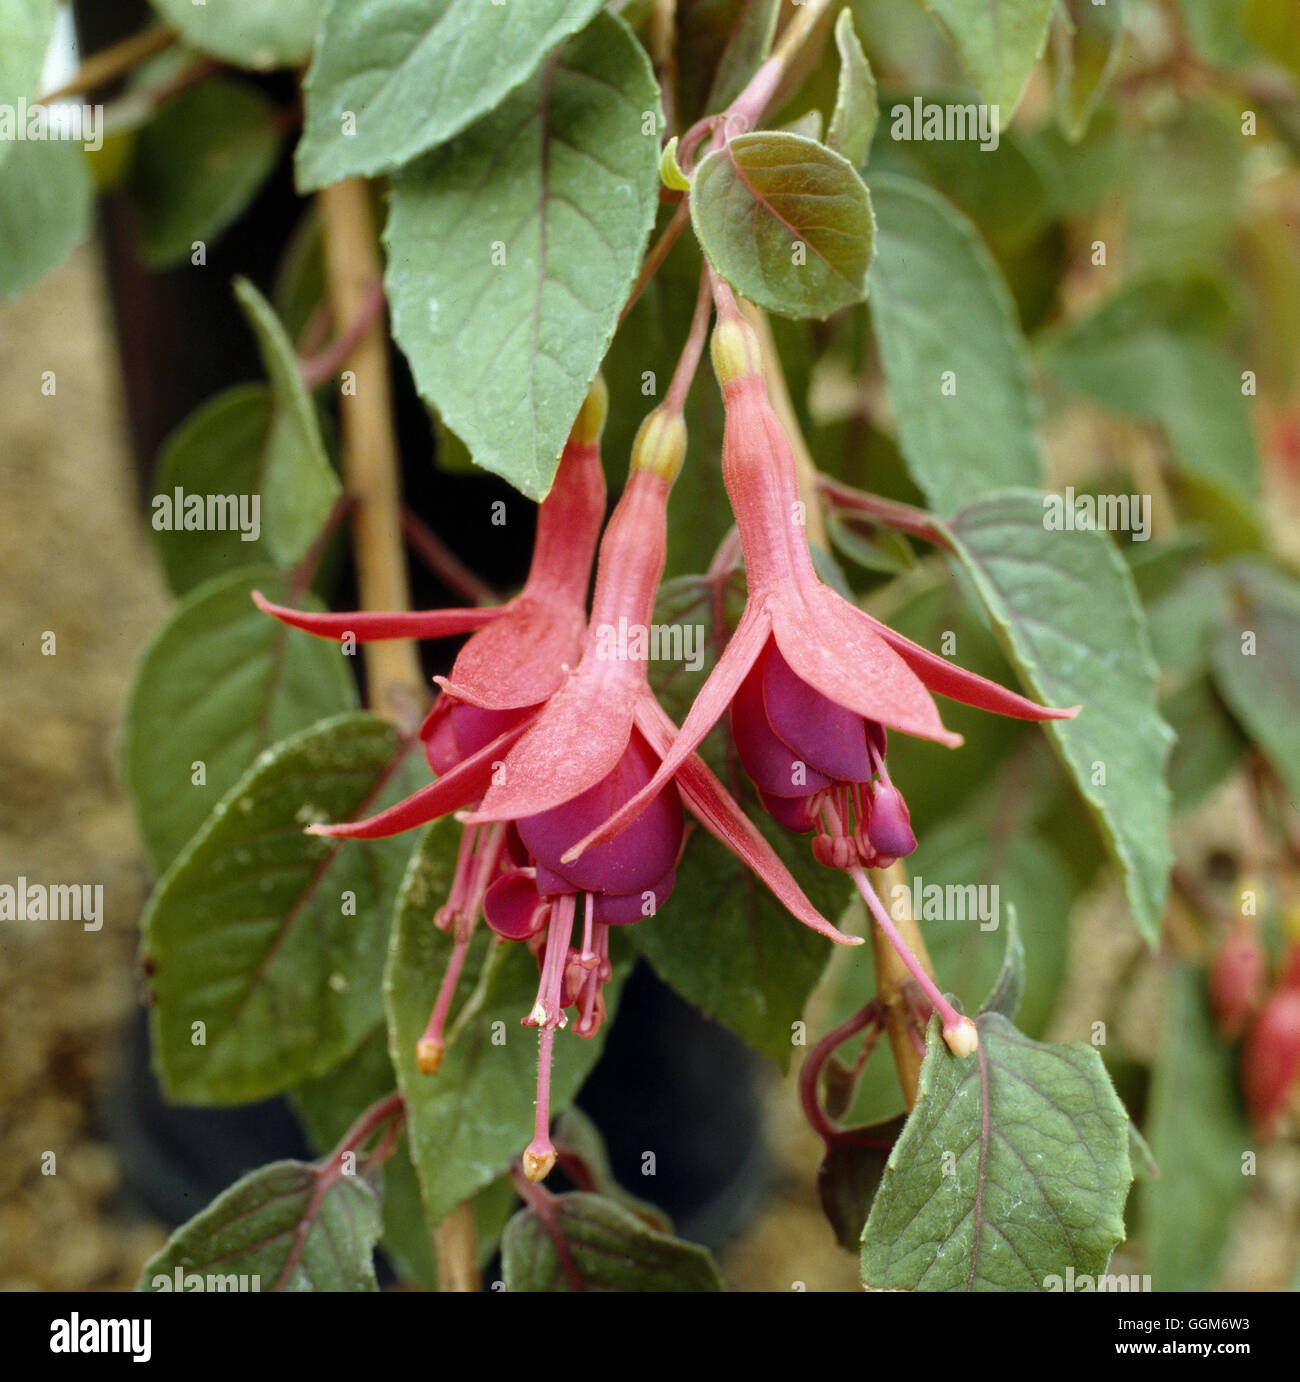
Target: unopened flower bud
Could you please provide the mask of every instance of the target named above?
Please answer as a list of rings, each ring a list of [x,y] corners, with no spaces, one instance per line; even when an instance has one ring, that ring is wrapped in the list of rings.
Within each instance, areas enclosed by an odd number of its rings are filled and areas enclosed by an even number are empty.
[[[594,444],[600,440],[608,410],[608,390],[601,373],[596,374],[570,431],[570,440],[577,444]]]
[[[417,1067],[421,1074],[428,1076],[437,1074],[442,1062],[445,1050],[444,1042],[426,1037],[418,1041],[416,1047],[416,1059]]]
[[[535,1183],[542,1181],[554,1167],[557,1157],[556,1151],[548,1140],[535,1139],[523,1153],[522,1160],[524,1173],[528,1180]]]
[[[1226,1040],[1237,1040],[1262,1003],[1267,985],[1267,956],[1257,936],[1243,929],[1231,936],[1216,952],[1211,962],[1208,978],[1210,1002],[1220,1034]]]
[[[647,415],[641,424],[632,447],[631,470],[652,471],[671,486],[676,478],[685,455],[687,437],[685,424],[680,412],[657,408]]]
[[[762,358],[759,338],[753,327],[740,316],[719,316],[711,341],[711,353],[714,369],[719,385],[723,386],[746,376],[760,375],[762,371]]]
[[[1274,991],[1249,1029],[1242,1052],[1242,1073],[1243,1095],[1257,1134],[1266,1141],[1276,1136],[1281,1117],[1300,1083],[1300,991],[1282,986]]]
[[[917,848],[917,842],[910,825],[910,815],[902,795],[893,784],[877,782],[872,789],[870,817],[867,828],[868,839],[880,855],[896,858],[909,855]]]

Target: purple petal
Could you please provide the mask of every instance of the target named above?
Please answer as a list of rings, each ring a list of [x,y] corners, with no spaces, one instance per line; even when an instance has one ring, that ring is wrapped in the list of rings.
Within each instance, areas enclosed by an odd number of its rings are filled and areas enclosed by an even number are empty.
[[[872,776],[863,717],[825,697],[796,674],[773,641],[769,646],[763,664],[762,699],[772,729],[802,760],[835,782],[867,782]]]

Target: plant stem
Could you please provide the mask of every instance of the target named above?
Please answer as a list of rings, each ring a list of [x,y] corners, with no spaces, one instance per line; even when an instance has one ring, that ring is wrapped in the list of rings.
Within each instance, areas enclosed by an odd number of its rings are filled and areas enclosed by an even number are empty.
[[[665,413],[681,415],[701,358],[707,334],[712,304],[708,267],[702,265],[699,289],[688,334],[665,396],[662,407]]]
[[[689,201],[683,196],[674,215],[646,256],[637,280],[620,314],[619,325],[624,321],[648,284],[669,254],[689,219]]]
[[[952,550],[952,539],[938,520],[922,509],[861,491],[821,474],[817,482],[823,494],[839,507],[864,514],[883,525],[911,535],[946,550]]]
[[[411,606],[402,535],[399,457],[393,427],[393,406],[386,325],[382,313],[372,321],[347,360],[355,375],[355,391],[340,398],[345,486],[357,501],[353,538],[362,609],[404,611]],[[382,272],[366,181],[353,179],[323,189],[318,195],[323,231],[326,286],[333,317],[341,336],[367,309],[367,297]],[[365,643],[367,685],[372,706],[408,732],[414,734],[426,695],[415,645],[410,639]],[[440,1288],[445,1291],[474,1291],[480,1288],[471,1206],[462,1203],[432,1234]]]
[[[877,999],[888,1035],[901,1088],[909,1112],[915,1104],[923,1055],[918,1053],[911,1036],[912,1018],[910,1005],[904,992],[904,986],[914,981],[914,976],[878,924],[872,924],[870,930],[877,980]],[[909,902],[903,916],[894,923],[898,933],[925,972],[932,976],[933,970],[918,924],[912,916]],[[882,880],[887,890],[901,884],[910,896],[905,867],[897,861],[886,870],[873,872],[874,880]]]
[[[464,564],[428,526],[410,508],[404,508],[402,514],[402,531],[413,552],[441,582],[471,605],[494,605],[500,603],[499,595],[472,570]]]
[[[69,81],[42,96],[39,103],[44,104],[69,95],[88,93],[105,85],[124,75],[132,68],[147,58],[166,49],[177,41],[178,35],[164,25],[154,25],[128,37],[93,55],[85,61]]]
[[[355,376],[355,389],[340,399],[345,487],[356,499],[353,536],[362,610],[409,610],[410,596],[401,531],[400,467],[393,427],[393,407],[386,327],[382,316],[375,316],[346,359]],[[366,314],[374,283],[382,276],[366,182],[353,179],[323,189],[318,195],[322,220],[327,293],[340,336],[348,336],[352,323]],[[371,707],[411,733],[427,696],[413,640],[387,640],[363,645]]]

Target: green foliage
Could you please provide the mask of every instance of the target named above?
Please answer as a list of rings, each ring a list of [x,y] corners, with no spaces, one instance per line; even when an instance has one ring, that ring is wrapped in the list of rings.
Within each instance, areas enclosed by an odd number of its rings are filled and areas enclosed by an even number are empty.
[[[647,57],[620,20],[604,14],[547,61],[544,69],[461,136],[395,179],[389,228],[387,285],[397,339],[409,359],[420,392],[468,447],[477,465],[500,474],[533,499],[547,494],[564,441],[606,349],[640,264],[659,189],[659,97]]]
[[[260,0],[223,0],[219,3],[195,5],[192,0],[151,0],[168,24],[177,29],[190,46],[236,65],[257,70],[304,63],[310,55],[328,0],[276,0],[272,5]]]
[[[720,1291],[724,1287],[707,1250],[652,1229],[631,1212],[608,1198],[576,1191],[552,1198],[545,1213],[532,1208],[521,1209],[506,1227],[502,1242],[503,1274],[507,1291],[554,1292],[585,1291],[654,1292]],[[563,1257],[557,1239],[565,1245]]]
[[[132,148],[129,187],[139,224],[141,256],[151,268],[169,268],[190,258],[194,242],[214,240],[244,210],[275,165],[280,147],[276,108],[268,98],[242,82],[214,78],[187,89],[163,104],[136,136]]]
[[[556,44],[583,27],[600,9],[599,0],[532,0],[525,6],[484,4],[474,0],[357,0],[328,6],[316,56],[306,83],[306,128],[298,154],[298,181],[306,191],[354,176],[390,172],[443,143],[495,108],[533,74]]]
[[[926,0],[927,7],[939,18],[950,33],[965,66],[984,100],[999,107],[1002,120],[1008,122],[1020,99],[1030,73],[1045,47],[1055,0],[998,0],[991,4],[983,0]]]
[[[946,513],[997,488],[1040,483],[1042,463],[1035,431],[1037,415],[1013,304],[993,262],[969,222],[921,183],[879,174],[871,179],[879,227],[879,252],[871,273],[872,320],[889,394],[898,422],[899,444],[912,475],[936,512]]]
[[[1243,1154],[1250,1149],[1251,1138],[1237,1091],[1234,1050],[1217,1035],[1205,993],[1205,975],[1200,969],[1182,962],[1169,972],[1162,1028],[1160,1059],[1155,1069],[1149,1117],[1150,1153],[1160,1168],[1160,1175],[1142,1188],[1140,1200],[1144,1238],[1153,1287],[1160,1291],[1204,1291],[1212,1288],[1232,1229],[1236,1210],[1249,1185]]]
[[[321,722],[265,751],[223,798],[159,883],[142,920],[144,963],[152,985],[151,1030],[156,1068],[169,1098],[199,1104],[248,1102],[289,1088],[327,1070],[355,1048],[379,1018],[384,943],[410,840],[340,841],[304,833],[305,825],[374,814],[426,780],[427,768],[387,723],[372,714],[350,713]]]
[[[0,169],[0,302],[20,295],[63,262],[91,231],[93,216],[93,184],[86,156],[76,143],[61,140],[13,142],[0,140],[0,152],[8,150]]]
[[[820,317],[865,299],[875,231],[869,192],[848,159],[813,140],[787,131],[741,134],[702,159],[694,175],[690,201],[695,232],[715,269],[754,304],[786,315]]]
[[[925,1290],[1046,1290],[1069,1269],[1095,1277],[1105,1272],[1112,1250],[1124,1238],[1123,1209],[1131,1180],[1126,1113],[1115,1094],[1096,1050],[1084,1044],[1052,1045],[1030,1041],[998,1012],[976,1018],[981,1044],[974,1056],[958,1060],[943,1045],[937,1020],[931,1024],[916,1106],[893,1150],[862,1235],[862,1278],[869,1288]]]
[[[1094,531],[1048,531],[1046,496],[1011,490],[965,507],[951,521],[957,553],[1003,638],[1008,655],[1036,696],[1054,707],[1084,706],[1075,720],[1049,722],[1048,731],[1074,783],[1091,810],[1120,872],[1135,926],[1152,946],[1157,941],[1171,860],[1168,826],[1170,808],[1164,768],[1174,736],[1157,711],[1154,666],[1142,614],[1126,567],[1107,537]],[[1104,625],[1097,618],[1098,608],[1108,611]]]
[[[127,710],[122,755],[124,778],[155,873],[162,873],[224,795],[262,752],[297,730],[356,705],[355,687],[339,647],[288,628],[255,608],[250,595],[256,588],[274,602],[295,600],[287,580],[270,568],[256,568],[212,579],[185,598],[141,658]],[[205,764],[205,783],[193,784],[195,762]],[[301,606],[318,610],[320,602],[306,596]]]
[[[204,1286],[180,1289],[239,1290],[238,1277],[258,1278],[257,1290],[316,1291],[377,1291],[372,1253],[380,1231],[379,1205],[371,1186],[361,1177],[343,1175],[325,1180],[319,1168],[290,1160],[265,1166],[240,1180],[174,1233],[167,1246],[145,1265],[137,1290],[158,1292],[177,1289],[175,1273],[202,1278]],[[214,1286],[213,1280],[232,1283]]]

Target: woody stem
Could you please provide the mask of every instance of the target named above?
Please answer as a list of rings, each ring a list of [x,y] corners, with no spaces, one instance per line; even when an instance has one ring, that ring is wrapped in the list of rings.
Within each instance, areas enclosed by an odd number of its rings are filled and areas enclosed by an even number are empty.
[[[381,312],[357,342],[347,362],[355,373],[356,388],[340,399],[345,487],[356,499],[353,541],[363,610],[409,610],[410,597],[401,532],[400,468],[395,435],[386,323]],[[353,179],[326,188],[317,194],[322,219],[326,286],[335,323],[341,333],[366,311],[367,297],[382,271],[366,181]],[[408,639],[365,644],[367,682],[372,706],[403,728],[414,732],[426,694],[415,645]],[[433,1233],[439,1284],[446,1291],[476,1291],[479,1287],[472,1212],[468,1201],[457,1208]]]

